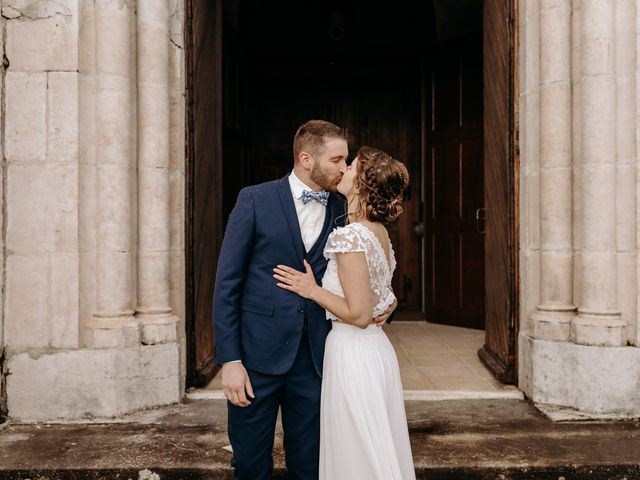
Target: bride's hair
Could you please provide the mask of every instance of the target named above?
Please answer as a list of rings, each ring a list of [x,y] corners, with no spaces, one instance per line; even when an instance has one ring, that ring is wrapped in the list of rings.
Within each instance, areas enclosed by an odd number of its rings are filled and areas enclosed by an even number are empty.
[[[362,208],[368,220],[387,224],[393,222],[403,211],[402,207],[403,195],[409,184],[409,176],[408,171],[404,164],[379,149],[362,145],[355,155],[358,160],[354,187],[358,189]]]

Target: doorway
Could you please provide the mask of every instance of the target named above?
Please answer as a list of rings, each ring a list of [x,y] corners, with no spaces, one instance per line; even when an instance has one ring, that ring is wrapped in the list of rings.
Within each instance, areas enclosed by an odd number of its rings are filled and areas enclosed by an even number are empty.
[[[403,216],[389,228],[398,261],[393,287],[399,299],[398,319],[461,326],[486,331],[482,357],[503,381],[514,381],[515,355],[515,304],[497,318],[487,319],[495,313],[487,302],[486,278],[502,274],[486,264],[489,223],[486,215],[487,145],[484,127],[495,119],[487,114],[483,80],[486,76],[487,33],[510,27],[498,5],[482,0],[432,1],[427,9],[409,3],[391,6],[388,2],[356,0],[345,2],[262,2],[255,0],[189,0],[187,7],[188,158],[187,201],[187,309],[189,385],[205,384],[215,373],[211,316],[212,279],[226,221],[241,187],[279,178],[288,173],[292,167],[291,141],[298,126],[310,118],[324,118],[350,130],[349,150],[352,155],[361,144],[378,147],[407,164],[412,184],[406,195]],[[515,281],[500,291],[513,303]],[[504,335],[498,349],[490,342],[493,335]],[[509,198],[501,199],[509,209],[515,198],[507,186]],[[510,259],[515,245],[503,244]],[[509,58],[514,55],[513,45],[506,47]],[[509,97],[505,108],[512,109],[513,99]],[[512,82],[510,62],[507,83]],[[501,183],[507,179],[490,177]]]

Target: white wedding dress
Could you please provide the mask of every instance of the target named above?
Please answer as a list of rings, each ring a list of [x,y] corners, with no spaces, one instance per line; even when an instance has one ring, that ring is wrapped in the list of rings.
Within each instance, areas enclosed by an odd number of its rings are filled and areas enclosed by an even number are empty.
[[[415,477],[398,362],[394,350],[383,329],[373,324],[364,329],[340,322],[328,311],[326,317],[334,322],[327,339],[324,358],[321,403],[320,455],[319,476],[320,480],[407,480]],[[335,253],[364,252],[369,269],[369,278],[376,302],[372,316],[378,316],[395,300],[390,287],[395,264],[393,249],[389,248],[390,263],[388,262],[381,244],[373,232],[360,223],[353,223],[337,229],[329,237],[323,254],[329,261],[321,286],[344,298],[337,271]]]

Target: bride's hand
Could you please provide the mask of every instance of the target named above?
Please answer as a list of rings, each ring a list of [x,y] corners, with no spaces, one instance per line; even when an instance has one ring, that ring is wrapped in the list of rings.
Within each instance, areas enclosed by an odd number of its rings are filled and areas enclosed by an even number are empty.
[[[305,259],[304,264],[306,272],[300,272],[288,266],[280,265],[273,269],[275,273],[273,276],[281,283],[277,283],[278,287],[291,291],[307,299],[311,298],[314,290],[318,287],[310,265]]]

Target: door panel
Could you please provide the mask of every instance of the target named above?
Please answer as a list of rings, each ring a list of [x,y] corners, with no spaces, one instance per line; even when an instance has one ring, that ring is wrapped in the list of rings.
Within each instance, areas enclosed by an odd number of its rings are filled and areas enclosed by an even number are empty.
[[[484,239],[476,220],[476,213],[483,205],[482,44],[480,34],[471,34],[461,38],[435,46],[431,64],[430,91],[431,112],[429,130],[430,155],[425,173],[430,194],[427,198],[426,238],[431,239],[427,249],[427,267],[430,274],[427,289],[427,320],[434,322],[480,329],[484,328]]]
[[[419,138],[418,121],[418,71],[414,72],[412,77],[399,76],[404,79],[400,83],[397,78],[398,72],[391,70],[393,73],[387,77],[380,72],[369,74],[369,80],[354,87],[360,91],[357,104],[351,103],[353,110],[357,112],[358,123],[353,126],[355,148],[363,144],[373,146],[381,149],[403,162],[407,166],[411,179],[411,188],[406,192],[403,206],[404,212],[396,221],[387,226],[391,240],[395,248],[397,266],[392,285],[399,302],[399,314],[420,311],[422,296],[420,238],[413,232],[413,224],[419,220],[420,182],[419,150],[417,144]],[[341,102],[350,102],[346,95]],[[410,78],[415,78],[413,87]]]
[[[515,211],[514,200],[517,196],[514,172],[515,147],[514,126],[514,38],[512,30],[514,26],[514,2],[510,1],[507,9],[501,0],[485,0],[483,20],[485,62],[484,66],[485,84],[484,121],[486,126],[484,138],[485,165],[484,169],[486,186],[484,194],[487,215],[485,247],[487,268],[485,273],[486,293],[486,343],[479,353],[482,359],[501,381],[513,383],[516,379],[515,339],[517,307],[516,284],[517,251],[514,215]]]
[[[221,159],[221,112],[220,99],[221,31],[220,24],[221,0],[189,0],[187,7],[187,65],[187,159],[186,177],[187,195],[187,210],[190,214],[186,223],[187,256],[186,261],[187,305],[187,318],[188,386],[204,386],[215,375],[214,335],[212,325],[212,301],[214,277],[222,236],[222,188],[220,163]]]

